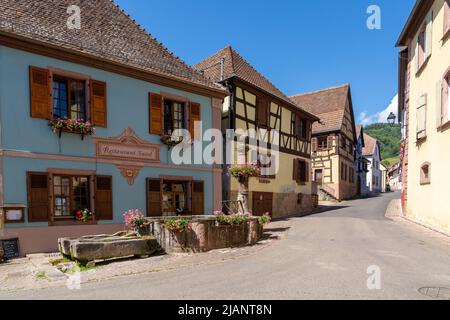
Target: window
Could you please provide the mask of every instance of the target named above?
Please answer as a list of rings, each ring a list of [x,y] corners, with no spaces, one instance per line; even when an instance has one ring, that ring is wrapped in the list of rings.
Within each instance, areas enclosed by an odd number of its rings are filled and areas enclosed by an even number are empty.
[[[164,134],[171,135],[175,130],[180,129],[185,129],[185,104],[164,99]]]
[[[305,140],[309,137],[307,137],[308,133],[308,124],[307,120],[303,119],[298,115],[293,115],[294,117],[293,125],[294,127],[294,134],[299,138]]]
[[[425,163],[421,166],[420,173],[420,184],[423,185],[431,184],[430,167],[430,163]]]
[[[302,184],[303,184],[309,181],[309,169],[308,164],[305,160],[301,159],[294,159],[293,177],[296,182]]]
[[[74,217],[77,210],[89,208],[89,178],[84,176],[71,176],[55,175],[53,178],[54,206],[54,214],[55,218],[59,218]]]
[[[328,141],[327,136],[322,136],[317,138],[318,140],[318,150],[324,150],[328,149]]]
[[[426,115],[427,99],[427,95],[425,94],[420,97],[418,102],[417,113],[417,124],[416,139],[419,140],[424,139],[426,136]]]
[[[444,78],[443,81],[438,83],[437,92],[438,97],[437,122],[437,126],[438,128],[450,121],[450,97],[449,93],[450,89],[450,68],[449,71]]]
[[[345,150],[346,150],[347,146],[347,140],[345,136],[341,136],[341,148]]]
[[[260,167],[261,171],[261,177],[265,178],[274,179],[276,176],[276,162],[275,164],[276,159],[270,152],[264,153],[259,153],[258,151],[257,156],[257,163]]]
[[[163,186],[162,200],[163,212],[168,215],[175,215],[180,214],[189,209],[187,201],[188,197],[188,182],[164,181]]]
[[[66,117],[72,119],[80,119],[87,120],[86,105],[86,91],[85,89],[86,85],[84,81],[70,79],[54,76],[53,81],[53,117],[63,118]]]

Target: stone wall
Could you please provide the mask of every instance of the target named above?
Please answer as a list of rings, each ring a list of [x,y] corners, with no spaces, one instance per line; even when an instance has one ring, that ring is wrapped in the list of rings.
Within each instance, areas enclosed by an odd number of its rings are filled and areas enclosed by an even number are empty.
[[[142,232],[155,236],[160,246],[167,252],[205,252],[216,249],[234,247],[238,247],[256,244],[261,239],[263,232],[263,227],[259,223],[258,218],[251,218],[245,223],[239,226],[221,225],[217,223],[215,217],[202,216],[194,217],[182,217],[191,220],[191,230],[184,232],[171,232],[165,228],[164,223],[168,218],[159,217],[157,218],[148,218],[148,225]]]

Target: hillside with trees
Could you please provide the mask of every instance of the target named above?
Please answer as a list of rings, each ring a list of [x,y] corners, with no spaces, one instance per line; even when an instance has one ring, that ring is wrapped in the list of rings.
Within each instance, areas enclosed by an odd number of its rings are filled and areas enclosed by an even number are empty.
[[[398,161],[399,157],[399,152],[401,137],[401,129],[400,125],[396,125],[392,126],[386,123],[378,123],[376,124],[369,125],[364,128],[365,133],[375,138],[380,142],[381,148],[381,152],[383,163],[389,166]]]

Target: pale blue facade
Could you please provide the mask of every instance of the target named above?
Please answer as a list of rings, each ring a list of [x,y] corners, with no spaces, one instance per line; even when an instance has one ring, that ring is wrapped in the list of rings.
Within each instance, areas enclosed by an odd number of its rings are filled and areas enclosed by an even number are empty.
[[[92,79],[107,82],[107,128],[98,128],[94,137],[115,137],[120,135],[126,127],[131,127],[140,138],[155,144],[160,144],[160,136],[149,134],[149,105],[148,96],[149,92],[157,93],[164,92],[186,97],[191,101],[200,103],[204,131],[212,126],[212,98],[154,84],[106,71],[0,46],[0,108],[1,150],[6,151],[22,151],[42,154],[87,157],[95,158],[95,146],[90,137],[81,140],[80,136],[75,134],[65,134],[59,139],[58,135],[51,132],[46,120],[32,118],[30,114],[30,98],[29,67],[56,68],[89,75]],[[2,156],[3,204],[27,204],[27,186],[26,175],[28,171],[44,172],[50,168],[89,170],[95,170],[97,175],[109,175],[113,177],[113,198],[114,220],[98,222],[101,223],[122,223],[122,214],[129,209],[139,209],[146,212],[146,178],[157,178],[161,175],[182,176],[191,177],[195,180],[204,181],[204,206],[206,214],[213,212],[213,175],[212,168],[205,165],[197,166],[196,170],[177,170],[170,166],[167,147],[163,146],[160,153],[161,165],[167,164],[168,168],[147,166],[142,169],[131,187],[114,164],[97,162],[68,161]],[[29,226],[47,226],[47,223],[29,223],[25,211],[25,223],[7,224],[6,229]]]

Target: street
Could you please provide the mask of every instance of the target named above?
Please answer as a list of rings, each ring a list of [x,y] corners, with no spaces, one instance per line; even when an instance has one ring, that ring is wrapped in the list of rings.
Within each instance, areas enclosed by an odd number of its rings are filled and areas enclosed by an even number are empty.
[[[216,264],[196,266],[182,270],[156,272],[118,278],[106,281],[83,284],[80,290],[70,290],[64,286],[48,289],[31,291],[1,292],[0,299],[213,299],[430,299],[418,292],[424,287],[450,287],[450,254],[448,238],[400,218],[392,220],[384,216],[390,200],[400,197],[398,193],[391,193],[372,198],[345,202],[328,211],[306,217],[289,219],[289,228],[280,231],[285,235],[273,245],[263,249],[256,254]],[[379,270],[380,289],[367,286],[368,279],[372,274],[372,270]]]

